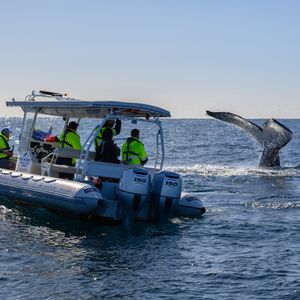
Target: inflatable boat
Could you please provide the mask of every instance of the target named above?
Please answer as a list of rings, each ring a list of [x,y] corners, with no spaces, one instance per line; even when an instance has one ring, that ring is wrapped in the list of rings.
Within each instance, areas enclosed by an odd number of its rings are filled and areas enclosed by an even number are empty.
[[[7,102],[7,107],[20,107],[24,113],[19,145],[17,162],[15,170],[8,170],[0,169],[0,192],[8,198],[21,205],[42,207],[62,216],[87,220],[101,224],[130,224],[138,221],[145,222],[163,222],[174,217],[198,218],[205,212],[205,208],[200,198],[194,195],[182,194],[182,180],[181,175],[163,170],[165,154],[163,130],[160,119],[170,116],[170,112],[159,107],[138,103],[111,101],[85,101],[69,98],[61,94],[47,91],[33,92],[22,101],[12,100]],[[122,120],[122,124],[128,122],[135,125],[143,124],[154,127],[155,152],[152,156],[152,164],[148,163],[149,167],[133,165],[95,161],[94,141],[107,120]],[[64,131],[68,123],[73,120],[82,125],[84,119],[89,120],[96,120],[80,150],[75,150],[71,148],[61,148],[60,144],[50,139],[36,138],[35,133],[40,120],[46,117],[57,120],[61,123],[60,133]],[[57,163],[58,158],[76,158],[76,166],[63,165]],[[59,178],[61,172],[71,174],[74,179],[68,180]]]

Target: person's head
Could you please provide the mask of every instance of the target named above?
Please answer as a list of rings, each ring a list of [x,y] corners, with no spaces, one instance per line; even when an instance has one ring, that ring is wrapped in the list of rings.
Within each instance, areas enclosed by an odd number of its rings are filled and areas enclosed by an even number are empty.
[[[106,128],[103,133],[102,136],[102,137],[104,141],[108,141],[112,140],[113,135],[113,131],[111,129],[107,128]]]
[[[73,121],[72,121],[68,124],[68,128],[73,130],[76,131],[78,127],[79,124]]]
[[[104,124],[104,127],[108,127],[113,128],[113,127],[115,123],[115,121],[111,119],[107,120]]]
[[[133,129],[132,131],[131,129],[131,137],[137,138],[138,140],[139,137],[139,133],[141,132],[137,129]]]
[[[5,127],[1,129],[1,133],[8,138],[9,138],[9,136],[11,132],[9,128],[7,127]]]

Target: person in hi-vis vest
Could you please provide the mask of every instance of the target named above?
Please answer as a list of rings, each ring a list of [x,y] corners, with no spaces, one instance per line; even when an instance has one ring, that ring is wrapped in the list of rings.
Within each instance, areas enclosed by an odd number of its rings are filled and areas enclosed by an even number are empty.
[[[119,134],[121,130],[121,120],[117,119],[115,121],[111,119],[108,119],[100,130],[95,139],[94,145],[95,149],[95,151],[99,150],[101,144],[103,140],[103,134],[105,130],[111,130],[112,134],[113,137]]]
[[[10,134],[11,132],[9,128],[5,127],[4,129],[3,127],[0,133],[0,168],[11,169],[15,169],[15,165],[10,159],[13,155],[13,149],[11,149],[8,143],[9,142]]]
[[[77,150],[81,150],[82,148],[80,137],[77,132],[76,133],[79,124],[73,121],[72,121],[67,126],[65,131],[63,132],[59,138],[60,146],[62,148],[71,148]],[[75,166],[76,162],[76,158],[72,158],[60,157],[56,160],[56,164],[63,165]],[[74,177],[74,174],[63,173],[59,173],[59,178],[70,179],[71,181]]]
[[[145,149],[144,145],[139,139],[139,135],[140,133],[138,129],[133,129],[131,132],[131,137],[127,138],[126,142],[123,144],[122,149],[122,159],[123,163],[133,165],[144,165],[146,164],[148,160],[147,153]]]

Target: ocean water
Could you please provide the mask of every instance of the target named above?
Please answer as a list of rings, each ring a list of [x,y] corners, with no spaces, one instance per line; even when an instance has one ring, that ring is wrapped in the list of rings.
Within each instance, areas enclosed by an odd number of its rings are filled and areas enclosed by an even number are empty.
[[[173,219],[162,225],[138,224],[132,227],[95,227],[86,223],[62,219],[43,210],[15,207],[2,194],[0,200],[0,291],[1,299],[163,299],[300,299],[300,170],[300,120],[280,120],[294,132],[294,138],[281,152],[281,169],[262,169],[258,167],[261,151],[256,143],[240,129],[212,119],[202,120],[164,120],[166,158],[165,165],[167,170],[182,174],[184,191],[196,194],[201,197],[208,212],[200,219]],[[21,120],[16,118],[1,119],[1,126],[10,125],[14,130],[12,143],[17,146]],[[142,127],[142,138],[149,149],[153,141],[147,138],[150,131],[149,127]],[[94,120],[82,124],[80,131],[82,137],[87,135],[87,127],[94,125]],[[50,120],[45,120],[43,126],[49,126]],[[254,120],[258,124],[262,124],[264,120]]]

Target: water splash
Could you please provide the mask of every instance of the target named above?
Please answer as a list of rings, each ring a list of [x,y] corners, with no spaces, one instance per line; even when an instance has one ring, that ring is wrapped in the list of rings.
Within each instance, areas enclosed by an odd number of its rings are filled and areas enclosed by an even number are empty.
[[[299,174],[299,170],[295,168],[285,168],[273,169],[254,167],[244,167],[228,166],[196,164],[189,166],[172,166],[165,168],[170,171],[179,173],[183,175],[188,174],[195,174],[204,176],[208,177],[209,176],[218,176],[222,177],[237,176],[250,176],[248,175],[255,176],[294,176]]]
[[[0,205],[0,216],[2,217],[6,215],[7,215],[7,214],[12,212],[12,210],[2,205]]]

